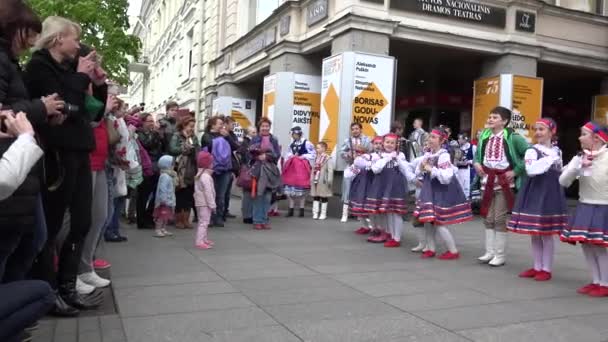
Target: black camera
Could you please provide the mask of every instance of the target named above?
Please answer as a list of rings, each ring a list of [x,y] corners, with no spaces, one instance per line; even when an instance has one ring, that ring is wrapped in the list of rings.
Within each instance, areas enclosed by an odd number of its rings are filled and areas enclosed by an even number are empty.
[[[63,115],[70,116],[78,113],[80,109],[79,106],[71,104],[66,102],[61,110],[61,112]]]
[[[6,133],[8,129],[5,123],[5,119],[4,117],[0,117],[0,132],[5,133]],[[13,110],[9,107],[7,106],[2,106],[0,110],[0,111],[4,112],[5,111],[9,111]],[[10,113],[13,115],[14,117],[14,113]]]

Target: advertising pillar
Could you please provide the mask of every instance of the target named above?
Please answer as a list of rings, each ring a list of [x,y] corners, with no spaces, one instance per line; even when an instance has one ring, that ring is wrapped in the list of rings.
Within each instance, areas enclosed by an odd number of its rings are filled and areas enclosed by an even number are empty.
[[[598,95],[593,97],[593,112],[592,116],[593,120],[604,125],[608,124],[608,95]]]
[[[284,150],[291,142],[290,131],[292,127],[301,126],[303,133],[303,137],[314,144],[319,141],[320,101],[321,76],[299,74],[291,72],[279,72],[265,77],[264,82],[263,107],[263,116],[267,117],[273,122],[272,129],[272,134],[276,136]]]
[[[524,137],[528,142],[532,142],[532,135],[531,127],[542,115],[543,79],[534,77],[514,75],[510,74],[502,74],[498,76],[479,79],[474,82],[473,116],[471,136],[475,137],[477,131],[482,130],[485,126],[489,114],[492,109],[497,106],[502,106],[512,110],[512,117],[510,125],[516,132]]]
[[[217,115],[230,116],[234,119],[236,124],[234,130],[234,131],[240,141],[245,134],[245,130],[250,126],[255,125],[255,119],[256,115],[255,111],[256,105],[256,101],[252,99],[235,98],[233,97],[223,96],[215,99],[213,102],[212,112],[214,116]]]
[[[389,56],[350,52],[346,52],[324,59],[322,70],[320,138],[328,144],[333,156],[339,155],[340,143],[350,136],[350,124],[354,122],[360,123],[363,128],[363,134],[371,138],[389,133],[394,111],[394,95],[396,62],[394,58]],[[341,158],[334,158],[337,170],[343,170],[345,165]]]

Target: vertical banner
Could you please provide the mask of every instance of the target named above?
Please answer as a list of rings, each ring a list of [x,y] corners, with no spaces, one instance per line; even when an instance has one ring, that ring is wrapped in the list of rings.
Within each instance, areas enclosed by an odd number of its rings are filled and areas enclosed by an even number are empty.
[[[541,78],[513,75],[512,102],[512,119],[510,125],[516,132],[525,138],[531,144],[532,138],[531,128],[537,120],[541,118],[542,114],[543,79]]]
[[[530,131],[531,126],[542,116],[543,79],[539,78],[507,74],[503,74],[498,76],[480,79],[474,82],[473,116],[472,121],[471,136],[474,137],[477,131],[484,128],[489,114],[492,109],[497,106],[502,106],[512,110],[512,117],[510,125],[516,132],[524,137],[528,142],[532,142],[532,135]]]
[[[232,105],[230,115],[235,120],[236,126],[235,124],[234,132],[240,140],[244,137],[246,129],[251,126],[255,124],[255,119],[256,115],[255,111],[256,105],[256,101],[251,99],[232,98]]]
[[[474,81],[474,93],[472,113],[471,137],[475,137],[478,131],[484,129],[489,113],[494,107],[498,106],[500,98],[500,76],[485,78]]]
[[[394,90],[395,61],[394,57],[363,54],[355,53],[352,104],[352,122],[356,122],[361,124],[363,128],[363,134],[371,138],[377,135],[383,135],[389,133],[392,119]]]
[[[608,95],[598,95],[593,97],[593,111],[592,116],[593,120],[604,125],[608,124]]]
[[[319,137],[321,86],[321,77],[317,76],[298,74],[294,74],[294,81],[293,104],[293,116],[292,127],[299,126],[303,129],[303,136],[314,144],[319,142]]]
[[[265,77],[263,84],[263,99],[262,116],[268,118],[274,122],[274,117],[275,103],[276,93],[277,75],[273,74]]]
[[[342,88],[341,80],[343,67],[343,55],[336,55],[323,60],[322,68],[321,99],[320,136],[321,140],[327,143],[328,149],[332,154],[335,153],[335,148],[338,143],[338,124],[340,108],[340,95]]]

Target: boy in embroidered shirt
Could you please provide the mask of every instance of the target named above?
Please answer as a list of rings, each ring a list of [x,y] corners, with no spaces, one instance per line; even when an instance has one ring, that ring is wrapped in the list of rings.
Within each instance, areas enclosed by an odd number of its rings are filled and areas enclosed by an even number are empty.
[[[511,120],[511,110],[500,106],[493,109],[488,116],[487,127],[481,135],[475,157],[475,167],[477,174],[481,177],[483,194],[480,213],[484,220],[486,237],[485,242],[486,253],[477,260],[492,266],[503,266],[506,258],[505,252],[507,235],[506,229],[507,217],[513,206],[515,197],[514,192],[521,184],[525,171],[524,155],[529,145],[525,139],[510,128],[506,128]]]

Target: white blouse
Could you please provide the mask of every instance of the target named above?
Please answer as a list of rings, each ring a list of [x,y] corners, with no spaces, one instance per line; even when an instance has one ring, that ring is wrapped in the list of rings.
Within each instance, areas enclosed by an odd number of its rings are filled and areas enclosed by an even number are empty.
[[[547,147],[543,145],[536,144],[534,147],[527,150],[524,157],[525,163],[525,168],[528,176],[532,177],[546,173],[551,167],[555,165],[559,171],[563,166],[562,162],[561,151],[557,146]],[[539,158],[538,153],[535,149],[539,150],[543,155]]]

